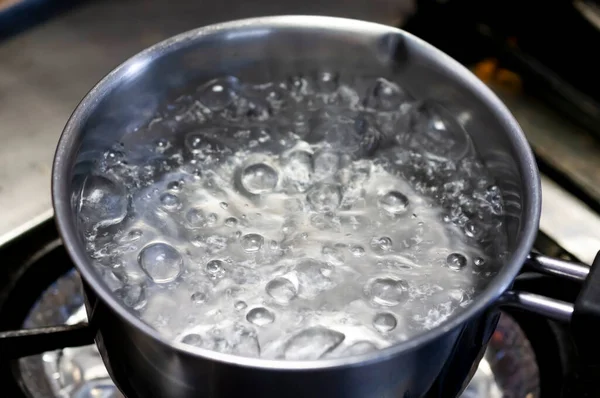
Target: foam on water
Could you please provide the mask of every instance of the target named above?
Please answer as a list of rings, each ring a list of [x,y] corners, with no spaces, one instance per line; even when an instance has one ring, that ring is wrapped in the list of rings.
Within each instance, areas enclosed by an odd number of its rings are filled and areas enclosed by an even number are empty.
[[[163,108],[148,125],[128,135],[102,155],[83,184],[77,207],[90,258],[114,294],[142,319],[166,337],[193,346],[239,355],[301,360],[361,354],[392,345],[435,327],[471,302],[497,271],[505,243],[501,193],[477,156],[468,135],[450,112],[434,101],[415,101],[404,89],[385,79],[354,79],[351,85],[332,72],[309,78],[296,76],[284,82],[246,84],[231,76],[213,80]],[[152,137],[144,145],[136,144],[141,136]]]

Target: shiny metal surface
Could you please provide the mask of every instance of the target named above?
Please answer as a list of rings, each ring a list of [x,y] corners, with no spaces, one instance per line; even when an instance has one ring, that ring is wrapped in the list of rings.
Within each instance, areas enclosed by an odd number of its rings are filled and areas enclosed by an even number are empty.
[[[549,275],[559,276],[568,279],[576,281],[584,281],[589,273],[590,267],[585,265],[569,261],[559,259],[535,253],[532,253],[526,263],[532,270]]]
[[[573,304],[532,293],[517,291],[509,291],[504,293],[499,302],[502,305],[518,308],[561,322],[570,322],[574,309]]]
[[[305,396],[314,394],[355,397],[371,396],[396,397],[409,392],[414,396],[423,396],[452,360],[450,354],[456,345],[461,346],[469,339],[468,352],[461,352],[462,360],[475,357],[475,351],[485,343],[486,332],[493,318],[486,310],[512,282],[531,248],[537,230],[541,203],[539,179],[533,156],[518,125],[504,106],[488,88],[457,62],[413,36],[394,28],[354,20],[300,16],[264,18],[231,22],[189,32],[161,43],[133,57],[113,71],[86,96],[67,123],[56,153],[53,174],[53,198],[58,225],[64,242],[85,282],[90,322],[99,326],[97,342],[113,377],[125,393],[132,391],[139,395],[204,396]],[[72,198],[77,192],[77,183],[87,172],[88,160],[99,159],[112,144],[137,127],[147,122],[160,102],[166,101],[174,94],[195,88],[194,82],[230,73],[247,80],[267,80],[287,77],[290,73],[321,68],[358,74],[366,73],[392,78],[419,99],[434,98],[450,105],[453,111],[463,115],[464,125],[493,173],[505,197],[510,254],[498,275],[473,304],[435,328],[415,338],[377,352],[353,357],[312,361],[284,361],[237,357],[170,342],[141,321],[114,298],[89,263],[77,229]],[[452,377],[457,384],[466,378],[469,369]],[[481,341],[474,344],[473,335]],[[137,369],[133,375],[127,369]]]
[[[400,23],[413,8],[414,0],[375,0],[371,1],[313,0],[285,2],[270,0],[247,2],[236,0],[223,0],[208,6],[203,2],[180,0],[136,0],[118,1],[85,1],[81,6],[8,40],[0,42],[0,151],[0,246],[48,219],[52,216],[50,181],[52,158],[58,138],[69,116],[77,104],[90,88],[109,71],[128,57],[148,46],[173,35],[208,24],[238,18],[286,13],[311,14],[325,14],[358,18],[391,24]]]

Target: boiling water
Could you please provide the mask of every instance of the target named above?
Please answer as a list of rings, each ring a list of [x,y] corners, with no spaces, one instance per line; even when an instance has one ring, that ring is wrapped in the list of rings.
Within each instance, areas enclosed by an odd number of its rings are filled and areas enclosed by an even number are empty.
[[[384,79],[354,79],[342,84],[336,75],[324,73],[312,78],[295,77],[283,82],[249,85],[230,77],[208,82],[191,95],[182,96],[161,110],[148,125],[124,136],[123,141],[107,151],[82,184],[78,211],[89,254],[111,290],[142,319],[169,339],[213,350],[247,356],[301,360],[359,354],[388,346],[433,328],[470,303],[497,270],[505,239],[502,226],[502,203],[499,190],[474,151],[473,145],[457,119],[434,101],[416,101],[396,84]]]

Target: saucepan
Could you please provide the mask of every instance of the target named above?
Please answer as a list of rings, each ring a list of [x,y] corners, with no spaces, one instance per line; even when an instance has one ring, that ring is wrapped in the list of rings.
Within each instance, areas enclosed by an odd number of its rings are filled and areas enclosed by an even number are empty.
[[[201,28],[170,38],[134,56],[113,70],[88,93],[71,116],[60,139],[54,162],[52,191],[56,220],[64,243],[83,280],[89,324],[78,328],[93,337],[114,380],[126,396],[195,397],[387,397],[457,396],[472,374],[494,329],[501,306],[518,307],[561,322],[571,322],[575,337],[584,339],[597,327],[600,278],[597,268],[546,257],[531,252],[540,217],[541,199],[540,179],[533,154],[518,124],[502,102],[479,80],[455,60],[411,34],[389,26],[355,20],[312,16],[277,16],[234,21]],[[138,318],[115,298],[91,265],[76,218],[77,180],[90,171],[89,163],[100,158],[110,145],[149,121],[159,105],[209,79],[229,75],[262,81],[284,78],[290,74],[320,68],[385,77],[398,82],[418,99],[432,98],[451,104],[501,189],[506,207],[505,222],[509,249],[500,271],[471,305],[434,328],[416,337],[373,353],[341,358],[312,361],[286,361],[239,357],[186,346],[166,339]],[[524,264],[546,274],[581,281],[582,290],[575,304],[528,292],[511,290],[514,280]],[[12,335],[13,343],[18,347],[19,337]]]

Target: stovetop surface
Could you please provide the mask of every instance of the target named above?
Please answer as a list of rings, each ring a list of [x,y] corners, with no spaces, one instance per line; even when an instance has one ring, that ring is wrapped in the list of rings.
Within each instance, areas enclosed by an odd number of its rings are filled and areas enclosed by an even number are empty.
[[[104,74],[131,55],[147,46],[177,33],[214,22],[261,15],[288,14],[325,14],[363,19],[401,26],[416,8],[413,0],[344,1],[340,0],[279,2],[275,1],[246,2],[227,0],[206,6],[203,2],[147,0],[80,2],[65,12],[11,37],[0,36],[0,151],[0,208],[12,210],[0,212],[0,251],[4,259],[0,269],[0,331],[21,328],[40,294],[60,276],[71,270],[71,264],[61,247],[53,224],[49,190],[52,157],[57,140],[68,117],[80,99]],[[520,123],[535,152],[544,175],[542,181],[544,199],[540,234],[536,247],[547,254],[591,262],[600,245],[600,141],[583,128],[524,91],[497,79],[485,80],[507,105]],[[561,396],[562,383],[572,350],[565,328],[547,321],[513,313],[533,347],[542,379],[539,392],[533,387],[528,398]],[[30,381],[25,389],[46,388],[50,385],[35,386],[40,371],[48,371],[57,360],[50,355],[28,367],[20,363],[0,363],[0,384],[8,385],[7,396],[16,397],[23,392],[24,378]],[[25,326],[36,326],[35,321],[61,323],[76,320],[81,303],[63,304],[55,294],[55,305],[34,313]],[[477,377],[488,385],[488,398],[502,397],[501,386]],[[492,350],[487,365],[498,363],[494,355],[504,355],[502,350]],[[104,388],[100,382],[97,396],[110,397]],[[510,376],[520,372],[509,368],[506,372]],[[70,374],[64,368],[54,374]],[[467,65],[477,71],[479,63]],[[495,65],[496,70],[503,71],[502,65]]]

